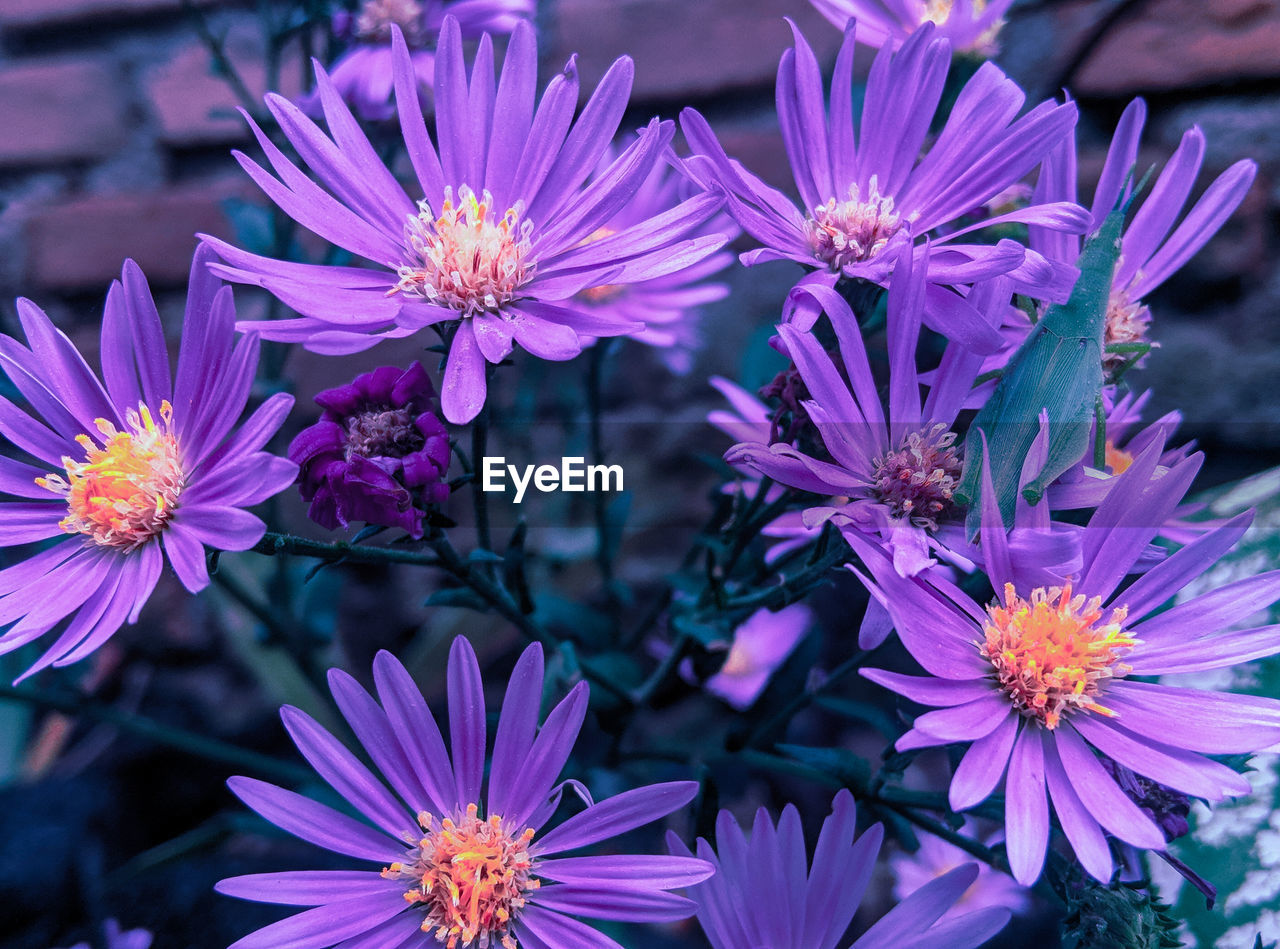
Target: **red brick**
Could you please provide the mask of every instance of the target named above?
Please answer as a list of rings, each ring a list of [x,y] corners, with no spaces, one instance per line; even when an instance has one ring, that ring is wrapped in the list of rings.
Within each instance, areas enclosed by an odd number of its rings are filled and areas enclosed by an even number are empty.
[[[151,70],[145,78],[146,94],[159,124],[161,140],[169,144],[186,146],[218,144],[243,140],[248,134],[245,122],[234,110],[242,104],[224,79],[213,74],[210,54],[203,44],[197,41],[179,48],[168,62]],[[231,30],[226,39],[226,50],[238,73],[258,101],[267,90],[260,31],[254,24],[244,22]],[[301,69],[296,56],[286,57],[281,70],[281,93],[294,98],[299,94]]]
[[[97,157],[109,154],[121,143],[124,106],[121,95],[121,77],[103,62],[64,59],[23,63],[0,71],[0,166],[9,167]]]
[[[636,62],[635,97],[666,99],[699,95],[758,85],[771,86],[781,53],[791,43],[791,34],[782,17],[792,15],[822,59],[831,61],[842,35],[807,3],[785,0],[561,0],[556,5],[550,42],[543,44],[556,67],[575,51],[585,86],[590,89],[617,56],[629,53]]]
[[[33,214],[27,221],[28,257],[27,278],[35,288],[69,291],[105,290],[107,283],[118,275],[124,258],[133,257],[157,286],[185,284],[196,242],[194,236],[197,231],[229,233],[229,224],[219,202],[224,198],[250,191],[239,177],[172,188],[154,193],[82,198],[51,206]]]
[[[1141,7],[1141,15],[1124,18],[1115,25],[1077,73],[1071,88],[1088,95],[1125,95],[1137,91],[1174,90],[1254,78],[1274,77],[1280,70],[1280,0],[1157,0]]]
[[[45,25],[62,24],[91,19],[111,19],[182,10],[182,0],[0,0],[0,27],[26,28]],[[200,5],[209,7],[219,0],[195,0]]]

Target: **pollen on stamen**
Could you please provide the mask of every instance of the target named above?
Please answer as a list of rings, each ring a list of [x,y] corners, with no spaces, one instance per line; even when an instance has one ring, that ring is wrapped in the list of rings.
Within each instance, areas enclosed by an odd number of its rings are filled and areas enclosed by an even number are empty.
[[[1147,333],[1152,316],[1149,308],[1138,300],[1130,301],[1127,291],[1112,291],[1109,299],[1105,320],[1104,345],[1120,345],[1145,344],[1154,348],[1159,345],[1148,339]],[[1103,353],[1103,369],[1112,374],[1142,356],[1132,353]]]
[[[492,946],[517,949],[516,941],[509,931],[510,924],[526,901],[525,894],[541,885],[532,875],[532,859],[527,849],[534,835],[532,828],[514,833],[507,829],[501,817],[496,815],[480,820],[478,806],[472,803],[458,822],[450,818],[439,820],[425,812],[417,817],[424,833],[403,862],[394,863],[382,871],[383,878],[400,880],[406,885],[405,900],[426,912],[420,928],[449,949],[488,949]]]
[[[977,645],[994,668],[995,678],[1020,714],[1040,721],[1048,730],[1056,729],[1065,715],[1082,709],[1111,718],[1117,715],[1098,701],[1109,679],[1126,676],[1131,668],[1119,660],[1140,642],[1122,630],[1128,612],[1124,606],[1113,609],[1106,622],[1102,622],[1101,598],[1074,595],[1069,581],[1063,587],[1036,588],[1026,600],[1017,595],[1012,584],[1005,584],[1004,604],[989,605],[984,641]]]
[[[815,257],[836,272],[850,265],[867,261],[878,255],[902,226],[901,216],[895,211],[893,198],[880,193],[876,176],[872,176],[864,196],[856,184],[850,186],[848,199],[841,201],[831,198],[823,205],[813,210],[805,225],[807,237]]]
[[[130,552],[162,533],[176,506],[186,479],[176,438],[172,431],[172,406],[167,400],[161,403],[159,425],[146,404],[125,413],[125,430],[120,431],[108,419],[95,419],[101,445],[85,433],[75,438],[84,451],[84,460],[62,457],[66,477],[54,473],[34,480],[36,484],[66,498],[68,513],[59,523],[64,533],[85,535],[96,544]]]
[[[954,510],[954,493],[962,474],[962,463],[956,441],[957,436],[943,424],[936,424],[928,428],[907,434],[898,447],[874,459],[872,494],[890,509],[892,518],[909,520],[915,526],[936,530],[940,520],[945,520]]]
[[[409,218],[405,228],[406,260],[397,270],[398,282],[390,292],[419,297],[433,304],[458,311],[463,318],[486,312],[496,312],[519,296],[519,292],[534,276],[531,238],[533,223],[523,219],[523,202],[518,202],[499,217],[493,211],[493,198],[487,190],[479,199],[467,185],[459,187],[455,204],[452,187],[447,187],[438,217],[425,199],[419,203],[419,213]]]

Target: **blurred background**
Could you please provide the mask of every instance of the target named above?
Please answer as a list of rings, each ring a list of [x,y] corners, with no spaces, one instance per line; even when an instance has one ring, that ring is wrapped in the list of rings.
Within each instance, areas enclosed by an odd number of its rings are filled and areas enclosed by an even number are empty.
[[[77,696],[95,695],[92,711],[57,709],[66,674],[37,680],[51,688],[46,706],[0,702],[0,946],[42,949],[97,937],[102,918],[155,931],[155,949],[223,946],[281,913],[212,895],[212,882],[233,873],[342,864],[305,845],[269,835],[227,794],[222,781],[242,767],[176,750],[137,723],[144,720],[185,728],[297,763],[274,712],[286,700],[320,714],[328,699],[236,603],[229,588],[193,601],[166,577],[138,626],[124,630],[75,676]],[[196,230],[230,237],[260,196],[228,155],[248,140],[235,95],[208,48],[215,38],[252,97],[266,91],[262,23],[279,4],[211,0],[0,0],[0,329],[17,332],[13,296],[31,296],[89,354],[95,353],[105,291],[126,256],[137,260],[154,285],[174,341]],[[1090,190],[1120,112],[1138,94],[1151,109],[1139,167],[1167,160],[1187,127],[1199,124],[1209,141],[1200,190],[1239,157],[1255,158],[1261,171],[1241,209],[1199,256],[1151,297],[1155,351],[1132,382],[1155,391],[1149,419],[1178,407],[1208,456],[1201,488],[1280,464],[1280,274],[1272,264],[1280,244],[1280,0],[1031,0],[1015,4],[1001,36],[1000,63],[1036,100],[1068,88],[1081,107],[1081,171]],[[773,73],[791,35],[781,17],[793,16],[829,67],[841,36],[803,0],[538,0],[543,82],[575,51],[587,90],[619,54],[635,57],[637,81],[625,128],[693,104],[709,117],[728,151],[775,186],[791,188],[774,114]],[[721,401],[705,380],[716,373],[756,388],[780,368],[765,345],[783,295],[801,271],[782,263],[727,271],[730,296],[704,311],[703,345],[687,375],[672,374],[653,351],[631,342],[610,351],[605,392],[608,459],[625,467],[630,495],[623,580],[640,590],[666,573],[709,511],[713,458],[730,443],[701,422]],[[460,610],[424,608],[421,572],[330,569],[281,607],[326,641],[324,656],[365,679],[376,648],[395,648],[440,692],[443,653],[453,635],[466,631],[480,651],[490,687],[504,683],[519,637],[503,623]],[[393,343],[335,365],[299,351],[279,355],[300,400],[292,430],[316,417],[309,396],[371,366],[408,362],[419,349]],[[539,541],[543,573],[570,595],[591,585],[580,557],[592,538],[589,513],[551,509],[542,524],[578,522],[582,530],[549,531]],[[814,599],[823,631],[819,665],[843,659],[865,597],[843,580]],[[759,783],[743,774],[735,810],[799,799],[811,829],[828,810],[830,792],[797,782]],[[797,721],[791,740],[861,747],[874,758],[884,743],[847,723],[814,715]],[[307,565],[296,563],[283,573],[259,564],[226,567],[257,597],[282,598]],[[534,369],[526,359],[522,385],[554,393],[581,389],[582,365]],[[301,41],[281,52],[279,91],[293,97],[310,84]],[[1003,938],[1001,946],[1055,945],[1052,926],[1031,921]],[[680,706],[648,726],[655,734],[700,727]],[[311,535],[297,498],[286,496],[279,512],[286,524]],[[672,930],[627,945],[696,945],[689,933]],[[883,872],[870,906],[885,905],[891,882]],[[600,772],[601,794],[618,774]],[[0,664],[0,682],[18,672]]]

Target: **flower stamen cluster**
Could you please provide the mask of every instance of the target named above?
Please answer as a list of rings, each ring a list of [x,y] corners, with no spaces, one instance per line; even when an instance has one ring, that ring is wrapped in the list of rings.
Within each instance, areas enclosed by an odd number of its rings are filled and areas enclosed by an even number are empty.
[[[870,260],[882,250],[902,226],[901,217],[895,210],[894,197],[882,195],[879,190],[877,177],[873,174],[864,197],[856,183],[850,186],[848,200],[841,201],[831,198],[823,205],[814,209],[805,224],[806,233],[815,258],[824,263],[835,273],[850,265]]]
[[[355,33],[358,38],[367,42],[382,44],[390,43],[393,25],[399,27],[410,46],[421,45],[425,39],[423,21],[423,6],[416,0],[366,0],[355,19]]]
[[[495,221],[492,196],[486,189],[479,200],[469,186],[458,188],[456,205],[452,188],[447,186],[439,217],[425,200],[419,202],[419,214],[409,217],[405,232],[408,256],[397,272],[399,280],[389,293],[402,292],[460,312],[465,317],[498,310],[515,299],[534,274],[531,238],[533,223],[522,219],[524,204],[519,200]]]
[[[427,439],[415,423],[415,415],[407,406],[377,408],[351,416],[346,421],[347,438],[343,453],[348,461],[357,456],[367,458],[378,457],[401,458],[422,450]]]
[[[987,606],[989,621],[984,625],[985,639],[978,648],[994,667],[996,679],[1019,711],[1026,717],[1039,720],[1047,729],[1057,729],[1064,714],[1081,708],[1111,718],[1118,714],[1096,701],[1109,679],[1126,676],[1131,668],[1117,660],[1140,642],[1122,630],[1128,612],[1124,606],[1113,609],[1108,622],[1102,624],[1101,597],[1073,596],[1069,580],[1063,587],[1036,588],[1026,600],[1016,594],[1012,583],[1005,584],[1004,603]]]
[[[76,441],[86,452],[83,462],[64,455],[62,461],[67,477],[53,474],[35,479],[36,484],[67,498],[68,514],[58,523],[65,533],[85,535],[98,545],[129,551],[141,546],[163,531],[177,504],[186,479],[176,438],[172,433],[173,408],[166,399],[160,404],[160,425],[144,403],[126,413],[126,431],[119,431],[111,421],[100,417],[94,422],[101,435],[102,448],[87,434],[76,435]]]
[[[461,821],[445,818],[439,822],[426,811],[417,816],[424,833],[406,862],[394,863],[382,871],[383,878],[404,880],[408,885],[404,899],[427,910],[421,929],[450,949],[485,949],[496,944],[508,949],[518,946],[508,930],[513,914],[525,904],[525,893],[540,886],[540,881],[531,878],[532,858],[527,850],[535,832],[528,828],[513,837],[497,814],[481,821],[476,803],[470,803]]]
[[[1139,300],[1130,301],[1127,291],[1113,291],[1109,299],[1105,319],[1104,344],[1108,346],[1117,344],[1126,345],[1141,344],[1158,345],[1148,341],[1147,332],[1152,316],[1150,309]],[[1106,372],[1113,373],[1135,358],[1133,353],[1108,353],[1104,351],[1103,365]]]
[[[939,520],[945,519],[954,508],[954,493],[962,475],[962,463],[956,443],[957,436],[941,422],[928,428],[913,432],[904,437],[898,448],[887,452],[873,460],[874,471],[872,493],[879,501],[889,507],[894,519],[908,519],[914,526],[937,530]]]

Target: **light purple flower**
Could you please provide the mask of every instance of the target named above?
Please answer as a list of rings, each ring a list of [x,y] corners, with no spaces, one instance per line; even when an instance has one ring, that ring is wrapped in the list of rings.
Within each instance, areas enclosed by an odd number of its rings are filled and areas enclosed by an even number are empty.
[[[333,16],[333,31],[340,37],[354,43],[330,68],[330,77],[339,94],[360,118],[372,121],[387,120],[395,115],[392,99],[394,79],[392,47],[392,26],[399,28],[405,37],[419,87],[431,89],[434,79],[435,48],[446,13],[457,19],[464,38],[476,38],[485,33],[510,34],[521,21],[534,17],[536,0],[364,0],[358,12],[341,11]],[[319,91],[313,90],[297,102],[312,117],[324,116]]]
[[[734,630],[732,644],[720,670],[703,683],[704,690],[723,699],[732,707],[741,711],[751,706],[763,691],[772,675],[798,645],[813,620],[812,610],[803,603],[795,603],[775,612],[767,609],[757,610]],[[686,663],[681,672],[691,677],[693,672],[691,664]]]
[[[115,919],[107,919],[103,926],[105,938],[104,949],[150,949],[153,939],[152,933],[143,929],[139,929],[124,931]],[[70,949],[94,949],[93,945],[89,942],[80,942]]]
[[[1143,299],[1168,279],[1213,237],[1243,200],[1257,174],[1256,162],[1241,159],[1216,178],[1175,227],[1202,167],[1206,141],[1198,126],[1190,128],[1124,230],[1106,318],[1105,344],[1145,344],[1151,315]],[[1122,114],[1093,197],[1088,234],[1098,231],[1109,212],[1132,195],[1136,183],[1132,177],[1146,115],[1145,101],[1136,98]],[[1077,166],[1074,130],[1047,157],[1035,191],[1037,201],[1077,201]],[[1046,230],[1033,224],[1030,230],[1031,246],[1052,260],[1074,265],[1082,250],[1079,236]],[[1132,353],[1106,353],[1103,364],[1113,371],[1136,358]]]
[[[485,796],[486,726],[484,692],[476,657],[467,640],[455,639],[448,662],[449,751],[421,693],[401,663],[384,651],[373,662],[377,701],[346,673],[331,669],[330,684],[339,709],[386,783],[369,770],[342,744],[298,708],[284,707],[281,715],[293,739],[316,772],[366,820],[361,821],[291,791],[242,776],[228,781],[233,792],[266,820],[307,841],[377,867],[369,870],[280,872],[234,877],[218,883],[219,892],[249,900],[312,907],[239,940],[232,949],[447,945],[462,949],[519,945],[525,949],[617,949],[617,943],[573,917],[646,922],[681,920],[694,912],[693,902],[665,891],[698,883],[713,871],[703,860],[657,855],[560,856],[596,844],[663,817],[690,802],[698,790],[695,781],[648,785],[593,803],[578,781],[558,782],[587,710],[588,687],[581,682],[538,724],[545,676],[541,645],[527,647],[512,672],[497,727]],[[568,785],[584,796],[590,806],[551,830],[543,830]]]
[[[856,22],[856,38],[859,43],[878,48],[888,45],[896,48],[925,23],[934,23],[939,36],[947,39],[956,52],[992,58],[999,50],[996,37],[1003,23],[1003,17],[1014,0],[811,0],[814,6],[838,28],[844,29],[852,17]]]
[[[514,32],[497,82],[492,41],[483,36],[468,79],[458,21],[445,17],[436,64],[436,140],[427,134],[407,47],[397,30],[394,41],[397,110],[420,199],[413,201],[381,161],[322,68],[316,75],[330,135],[326,135],[285,98],[268,96],[267,107],[321,183],[304,176],[255,124],[253,128],[275,174],[243,155],[237,156],[247,172],[283,210],[313,232],[373,264],[374,268],[300,264],[260,257],[206,236],[226,263],[214,269],[231,280],[261,285],[302,316],[296,319],[248,324],[267,338],[301,343],[318,353],[350,353],[433,325],[449,345],[441,401],[447,420],[463,424],[478,415],[486,398],[486,366],[506,359],[516,343],[540,359],[567,360],[579,354],[586,339],[640,332],[643,324],[597,312],[573,300],[584,288],[651,280],[693,266],[723,246],[723,235],[684,237],[716,211],[721,199],[705,193],[603,240],[587,240],[632,198],[665,152],[675,130],[654,118],[603,175],[584,186],[615,134],[628,102],[634,67],[626,57],[615,62],[574,123],[579,81],[573,60],[552,80],[535,110],[537,52],[532,28],[522,22]]]
[[[961,866],[974,863],[974,858],[959,847],[931,834],[918,834],[919,847],[915,853],[899,853],[890,858],[889,865],[895,878],[894,895],[899,901],[904,900],[917,890]],[[982,909],[1002,907],[1018,915],[1025,913],[1031,905],[1030,892],[1007,874],[979,862],[977,877],[946,914],[945,919]],[[961,832],[971,832],[970,827]]]
[[[855,840],[856,814],[853,796],[845,789],[834,797],[831,815],[825,819],[809,867],[799,813],[793,804],[786,807],[776,827],[765,809],[757,811],[749,842],[729,811],[720,811],[716,825],[716,849],[700,837],[696,843],[697,855],[716,866],[716,876],[686,891],[698,904],[697,918],[713,949],[834,949],[848,927],[868,886],[883,837],[882,825],[876,824]],[[980,945],[1003,928],[1010,915],[1008,908],[989,908],[952,918],[943,916],[979,875],[976,865],[958,868],[919,889],[871,926],[848,949],[969,949]],[[673,834],[667,834],[670,852],[688,857],[688,848]]]
[[[855,136],[852,105],[853,31],[848,29],[835,68],[828,107],[817,58],[794,25],[795,46],[783,54],[778,73],[777,100],[782,136],[803,204],[802,209],[729,158],[702,116],[691,108],[682,112],[681,125],[694,154],[683,165],[699,184],[726,194],[726,209],[762,247],[742,255],[745,264],[786,258],[817,269],[804,280],[830,287],[842,276],[884,285],[903,249],[912,247],[928,277],[925,322],[932,329],[986,353],[1000,346],[1000,335],[984,316],[950,288],[1008,273],[1016,290],[1041,299],[1064,301],[1079,272],[1071,265],[1056,264],[1008,239],[994,245],[961,243],[955,240],[979,228],[1014,220],[1078,232],[1086,226],[1088,214],[1071,202],[1035,205],[953,230],[925,245],[929,234],[979,207],[1032,171],[1055,145],[1067,137],[1076,120],[1075,105],[1044,102],[1017,119],[1026,97],[995,65],[986,62],[966,84],[942,130],[921,157],[945,84],[951,50],[931,24],[916,31],[898,52],[880,50],[867,83],[860,130]],[[813,310],[799,310],[795,319],[806,330],[816,316]]]
[[[672,371],[683,375],[692,369],[693,356],[702,346],[699,324],[699,308],[728,296],[728,285],[710,279],[732,263],[733,255],[721,250],[687,268],[645,281],[589,287],[578,294],[576,302],[605,316],[644,324],[643,329],[630,334],[631,338],[660,349],[665,363]],[[691,184],[665,162],[656,165],[633,198],[587,240],[600,240],[641,224],[675,207],[690,196]],[[726,214],[718,213],[691,231],[691,236],[719,234],[731,241],[740,231]],[[618,152],[611,148],[601,160],[599,174],[606,174]]]
[[[811,397],[802,404],[832,460],[818,459],[789,444],[740,443],[725,453],[730,464],[745,466],[784,485],[832,498],[828,503],[805,511],[805,526],[812,527],[832,518],[841,529],[870,533],[889,550],[898,571],[909,576],[934,565],[933,553],[949,551],[938,539],[940,525],[963,520],[952,494],[960,479],[962,460],[953,427],[983,357],[956,345],[950,347],[923,403],[915,360],[926,288],[922,262],[913,266],[908,256],[894,271],[888,302],[889,393],[886,413],[856,318],[848,304],[836,290],[811,283],[802,292],[813,297],[827,314],[838,340],[844,376],[813,335],[784,322],[778,331]],[[972,297],[986,297],[985,288]]]
[[[102,382],[67,338],[33,302],[20,298],[16,305],[27,343],[0,336],[0,367],[26,402],[25,409],[0,397],[0,435],[31,459],[0,458],[0,490],[24,500],[0,502],[0,546],[54,542],[0,573],[0,624],[11,624],[0,638],[0,654],[20,648],[70,619],[60,635],[23,678],[50,665],[67,665],[92,653],[127,620],[134,623],[157,582],[166,558],[185,587],[194,594],[209,584],[204,546],[237,552],[253,546],[265,533],[264,523],[246,510],[292,484],[297,466],[261,450],[281,425],[294,400],[284,393],[272,396],[237,430],[236,425],[248,401],[260,345],[253,335],[235,341],[233,293],[208,272],[209,252],[197,251],[192,267],[176,373],[172,374],[161,321],[142,271],[130,260],[108,293],[101,332]]]
[[[1206,755],[1249,753],[1280,741],[1280,702],[1271,699],[1162,685],[1126,678],[1219,668],[1280,652],[1280,626],[1236,630],[1232,627],[1280,598],[1280,570],[1237,581],[1159,613],[1159,608],[1221,557],[1243,534],[1253,514],[1242,514],[1169,556],[1125,587],[1152,539],[1182,499],[1203,459],[1198,453],[1159,473],[1163,442],[1157,439],[1138,455],[1091,518],[1084,532],[1082,570],[1062,586],[1026,588],[1013,580],[1010,555],[994,501],[984,501],[981,538],[996,599],[987,606],[931,576],[930,585],[900,577],[877,548],[853,535],[849,538],[870,574],[863,580],[888,612],[902,641],[929,676],[910,676],[879,670],[862,670],[867,677],[933,710],[921,715],[897,744],[899,750],[971,742],[951,781],[950,805],[962,811],[986,799],[1004,779],[1006,844],[1014,878],[1028,885],[1040,875],[1049,839],[1049,801],[1080,863],[1097,879],[1109,880],[1114,865],[1106,834],[1143,849],[1164,850],[1165,834],[1124,792],[1097,753],[1173,790],[1212,802],[1250,791],[1245,778]]]

